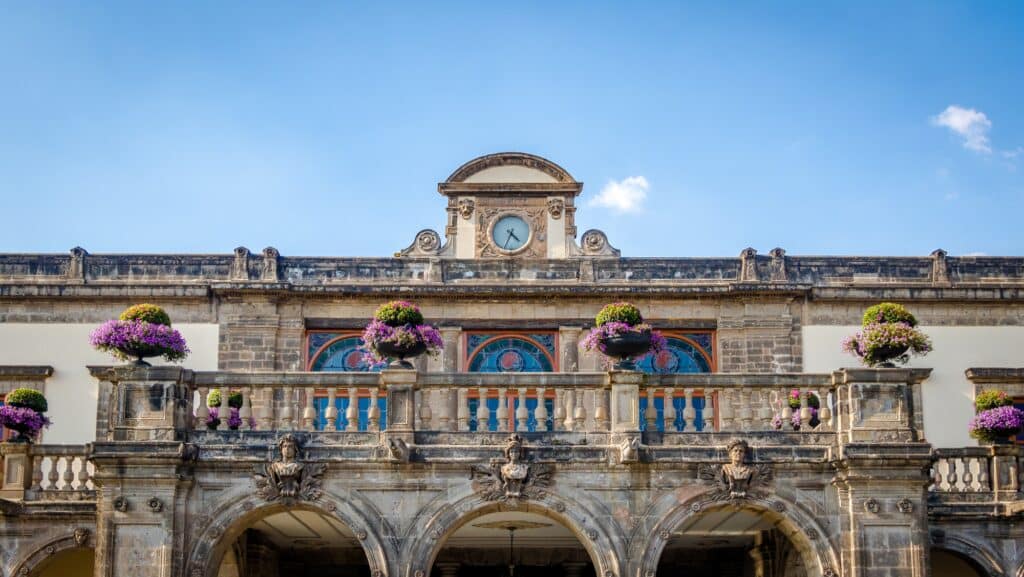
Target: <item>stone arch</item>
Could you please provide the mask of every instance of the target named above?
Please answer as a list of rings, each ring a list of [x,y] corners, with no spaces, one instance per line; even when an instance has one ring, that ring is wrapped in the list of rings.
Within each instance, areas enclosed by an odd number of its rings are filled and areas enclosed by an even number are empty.
[[[232,501],[218,508],[210,514],[210,521],[192,536],[191,551],[187,559],[187,577],[214,577],[226,550],[246,529],[259,519],[287,510],[307,510],[338,519],[358,537],[373,577],[387,577],[389,573],[388,560],[397,558],[397,553],[391,543],[382,537],[371,520],[359,510],[369,511],[373,510],[369,504],[363,503],[357,508],[348,501],[325,492],[316,503],[302,501],[289,506],[279,503],[267,503],[257,496],[252,495]]]
[[[415,519],[407,534],[413,541],[403,562],[406,569],[406,577],[428,577],[438,555],[444,547],[448,538],[460,528],[477,518],[492,512],[514,510],[538,514],[549,518],[561,524],[573,533],[587,552],[599,577],[625,577],[625,567],[619,562],[626,559],[625,552],[621,546],[625,541],[613,527],[597,521],[608,514],[597,514],[582,503],[548,491],[542,499],[521,502],[518,508],[514,509],[506,504],[485,500],[477,493],[469,494],[457,500],[441,502],[430,511],[425,511]]]
[[[976,543],[965,536],[947,533],[940,544],[932,544],[931,548],[950,552],[960,556],[982,571],[989,577],[1003,577],[1007,574],[1003,570],[999,554],[988,547],[984,544]],[[1018,577],[1024,577],[1024,565],[1018,573]]]
[[[679,502],[676,493],[670,493],[654,504],[649,514],[658,520],[646,540],[641,533],[644,529],[640,526],[631,537],[630,558],[637,560],[640,577],[655,576],[661,556],[674,530],[690,519],[706,512],[731,507],[736,507],[761,514],[779,522],[779,527],[802,557],[810,577],[825,576],[830,569],[836,575],[840,574],[840,558],[826,533],[813,516],[791,501],[775,495],[765,500],[742,499],[718,502],[708,501],[706,493]]]
[[[31,574],[42,566],[56,555],[60,553],[74,549],[94,549],[95,543],[92,530],[84,527],[78,527],[71,533],[49,540],[38,546],[14,565],[10,575],[14,577],[23,577]]]

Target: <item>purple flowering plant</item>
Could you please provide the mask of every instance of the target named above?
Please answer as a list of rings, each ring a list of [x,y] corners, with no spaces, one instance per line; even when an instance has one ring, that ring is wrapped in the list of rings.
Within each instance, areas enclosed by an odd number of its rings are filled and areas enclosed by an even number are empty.
[[[1018,434],[1024,427],[1024,412],[1012,406],[1002,406],[980,412],[969,422],[969,432],[972,437],[983,441],[992,442]]]
[[[44,427],[48,427],[51,423],[50,419],[46,417],[41,413],[31,408],[8,405],[0,406],[0,426],[20,432],[19,441],[28,441],[39,433]]]
[[[111,320],[102,324],[91,333],[90,342],[94,348],[111,354],[115,357],[124,360],[147,357],[161,356],[169,362],[183,360],[190,352],[182,335],[176,330],[167,325],[156,324],[138,320],[123,321],[119,320]]]
[[[410,350],[422,345],[427,355],[436,356],[442,350],[444,345],[439,331],[434,327],[425,323],[419,307],[407,301],[393,301],[380,306],[374,314],[374,318],[365,328],[362,337],[365,349],[364,360],[370,365],[379,366],[385,363],[388,357],[380,351],[381,345],[386,344],[392,347]]]
[[[639,358],[659,353],[667,349],[667,341],[663,335],[649,324],[645,323],[639,309],[630,303],[622,302],[606,304],[595,318],[595,327],[582,339],[581,346],[588,351],[596,350],[607,356],[607,341],[612,338],[619,337],[633,333],[650,335],[650,346]]]
[[[229,412],[227,424],[229,429],[235,430],[239,429],[242,423],[239,409],[234,407],[229,407]],[[206,420],[206,424],[209,429],[215,429],[219,426],[221,421],[218,407],[209,408],[209,413]],[[255,419],[250,417],[249,422],[250,428],[255,429],[256,424]]]
[[[924,333],[905,322],[881,323],[876,322],[864,326],[861,331],[844,339],[841,346],[843,351],[859,357],[864,365],[872,367],[895,361],[901,364],[907,364],[910,354],[922,356],[933,350],[931,341]]]

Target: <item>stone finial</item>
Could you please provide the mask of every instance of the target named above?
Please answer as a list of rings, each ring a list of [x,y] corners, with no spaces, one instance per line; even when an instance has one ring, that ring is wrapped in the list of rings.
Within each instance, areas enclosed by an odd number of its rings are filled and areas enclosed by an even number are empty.
[[[596,229],[591,229],[583,233],[581,238],[580,249],[583,255],[590,256],[602,256],[617,257],[621,255],[621,252],[610,244],[605,233]]]
[[[278,261],[280,254],[276,248],[267,246],[262,252],[263,259],[261,267],[261,281],[266,282],[276,282],[279,280],[278,269]]]
[[[88,256],[88,251],[79,246],[70,249],[70,259],[66,274],[67,280],[80,280],[84,281],[85,276],[84,267],[85,256]]]
[[[436,231],[429,229],[425,229],[418,232],[412,244],[401,251],[395,253],[395,257],[418,256],[436,256],[440,254],[442,250],[442,242],[440,236]]]
[[[931,279],[933,284],[950,284],[948,269],[948,265],[946,258],[948,253],[944,250],[940,248],[931,253],[932,261],[932,277]]]
[[[251,252],[246,247],[240,246],[234,249],[234,259],[232,265],[230,278],[234,281],[249,281],[248,264],[248,260]]]
[[[740,282],[758,282],[759,280],[756,262],[757,251],[749,246],[740,253],[741,266],[740,275]]]
[[[786,282],[788,279],[787,275],[785,250],[779,247],[777,247],[771,250],[769,254],[771,258],[770,267],[771,274],[770,279],[771,282]]]

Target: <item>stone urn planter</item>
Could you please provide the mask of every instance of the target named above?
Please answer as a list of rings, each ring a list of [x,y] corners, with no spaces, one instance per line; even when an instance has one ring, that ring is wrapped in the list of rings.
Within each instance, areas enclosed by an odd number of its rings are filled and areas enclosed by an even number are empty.
[[[415,358],[427,351],[427,345],[422,342],[418,342],[405,346],[397,343],[381,342],[376,345],[375,350],[381,356],[390,359],[389,368],[411,369],[415,367],[406,359]]]
[[[374,312],[374,317],[364,330],[362,337],[364,345],[369,352],[368,361],[375,365],[387,364],[390,369],[414,369],[413,365],[407,360],[423,354],[437,355],[443,347],[443,342],[436,328],[424,322],[423,315],[415,304],[404,301],[393,301],[382,305]]]
[[[606,355],[616,360],[614,367],[621,370],[636,370],[635,359],[649,352],[651,348],[652,334],[650,329],[638,332],[628,332],[615,336],[601,338],[601,347]]]

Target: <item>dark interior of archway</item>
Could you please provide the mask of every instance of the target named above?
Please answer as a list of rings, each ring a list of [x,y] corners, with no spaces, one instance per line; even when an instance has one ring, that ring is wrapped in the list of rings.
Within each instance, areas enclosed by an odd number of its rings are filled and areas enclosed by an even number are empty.
[[[349,528],[336,519],[312,511],[294,510],[270,515],[255,522],[236,540],[225,554],[216,577],[295,577],[303,575],[315,575],[319,577],[370,577],[369,563],[359,541]]]
[[[978,567],[976,562],[960,554],[951,551],[935,548],[930,551],[930,557],[931,573],[932,577],[983,577],[987,575],[987,572]]]
[[[431,572],[431,577],[510,577],[580,577],[595,577],[595,571],[588,553],[573,533],[558,522],[538,514],[524,511],[505,511],[483,515],[462,526],[446,539],[444,546],[438,554]],[[510,527],[515,534],[510,540]]]
[[[659,561],[657,575],[685,575],[689,577],[806,577],[807,573],[801,556],[790,541],[778,528],[776,521],[756,512],[741,509],[727,508],[704,513],[688,520],[672,534]]]

